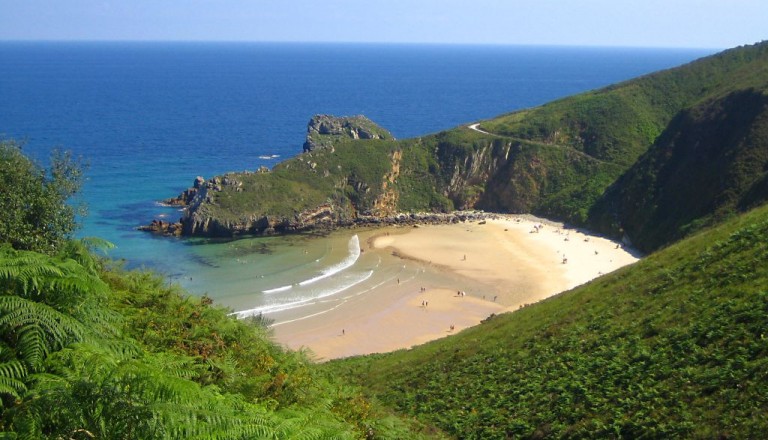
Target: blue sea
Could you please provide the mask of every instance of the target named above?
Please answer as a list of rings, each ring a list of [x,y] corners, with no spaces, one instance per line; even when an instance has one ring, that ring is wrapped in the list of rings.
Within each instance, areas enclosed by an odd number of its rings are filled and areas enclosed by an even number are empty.
[[[90,164],[81,197],[90,210],[78,235],[103,237],[118,246],[108,255],[126,261],[127,266],[153,268],[197,294],[206,293],[236,310],[269,311],[312,302],[345,291],[366,291],[365,283],[382,282],[374,275],[380,262],[361,259],[358,237],[346,233],[324,238],[284,237],[215,242],[206,240],[157,238],[134,229],[156,218],[176,219],[181,213],[156,202],[190,187],[195,177],[269,166],[300,153],[309,119],[315,114],[352,115],[363,114],[401,138],[419,136],[528,107],[689,62],[716,50],[489,46],[241,43],[106,43],[0,42],[0,136],[24,141],[24,151],[44,164],[53,148],[69,150]]]

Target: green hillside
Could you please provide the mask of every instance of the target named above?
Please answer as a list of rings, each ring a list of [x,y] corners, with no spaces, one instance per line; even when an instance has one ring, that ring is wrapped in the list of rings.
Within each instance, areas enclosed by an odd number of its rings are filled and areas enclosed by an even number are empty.
[[[363,216],[388,216],[401,212],[479,209],[498,212],[531,213],[588,227],[616,236],[625,235],[641,249],[652,250],[716,220],[753,205],[766,197],[766,182],[762,169],[767,148],[763,97],[768,87],[768,42],[732,49],[679,67],[481,122],[477,131],[465,126],[418,138],[395,141],[365,118],[314,117],[308,129],[308,144],[321,146],[277,165],[272,171],[224,175],[230,185],[211,182],[190,207],[182,220],[186,235],[237,235],[296,231],[300,229],[348,224]],[[718,185],[699,192],[700,182],[711,182],[712,173],[731,176]],[[691,158],[706,155],[711,163],[702,167]],[[680,197],[689,202],[693,191],[696,203],[678,204]],[[678,199],[664,197],[669,194],[679,194]]]
[[[331,362],[326,368],[364,384],[366,392],[406,414],[434,424],[458,438],[469,439],[570,437],[584,438],[761,438],[768,429],[768,330],[768,242],[768,205],[672,246],[626,268],[568,292],[510,314],[503,314],[465,332],[406,351]]]
[[[736,212],[755,206],[768,199],[768,82],[759,88],[742,89],[708,100],[681,112],[676,116],[649,151],[608,190],[592,210],[592,222],[605,230],[621,228],[647,252],[680,238],[704,226],[716,224]]]
[[[721,96],[739,90],[766,86],[768,44],[762,43],[752,46],[745,46],[700,59],[680,67],[659,72],[594,91],[559,100],[540,107],[502,116],[482,123],[481,129],[495,134],[577,149],[597,159],[627,166],[632,164],[653,142],[677,113],[705,99]]]
[[[482,209],[530,212],[579,224],[616,236],[627,235],[635,245],[647,251],[680,238],[695,229],[691,223],[710,224],[705,217],[719,218],[766,196],[765,186],[755,185],[763,176],[760,171],[768,148],[763,96],[768,88],[768,42],[733,49],[678,67],[612,86],[482,122],[479,128],[514,142],[527,142],[532,146],[528,154],[509,159],[502,171],[491,176],[484,196],[477,205]],[[699,183],[711,181],[714,175],[736,176],[707,191],[700,192]],[[661,199],[670,193],[687,200],[693,195],[696,206]],[[563,161],[564,157],[578,158],[578,152],[594,160],[587,166],[587,159]],[[665,158],[674,147],[676,159],[665,165]],[[710,165],[702,167],[691,162],[694,155]],[[740,167],[753,158],[760,159],[745,170]],[[687,165],[676,166],[673,162],[683,162]]]

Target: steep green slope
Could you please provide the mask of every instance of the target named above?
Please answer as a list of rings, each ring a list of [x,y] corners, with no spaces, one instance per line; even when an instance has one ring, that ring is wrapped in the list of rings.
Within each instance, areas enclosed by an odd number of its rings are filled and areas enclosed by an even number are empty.
[[[649,75],[600,90],[560,100],[537,108],[514,113],[484,122],[479,127],[508,140],[525,140],[538,147],[528,156],[509,158],[506,168],[514,171],[494,175],[487,188],[487,196],[479,200],[478,207],[491,210],[520,211],[522,199],[531,201],[523,209],[541,215],[555,217],[616,235],[627,232],[634,243],[647,251],[684,235],[667,233],[655,239],[624,225],[623,219],[632,224],[635,214],[655,208],[660,216],[677,216],[674,209],[657,207],[655,199],[640,208],[644,200],[650,200],[653,189],[639,184],[627,189],[630,178],[614,183],[612,190],[623,194],[623,203],[619,205],[614,196],[607,197],[598,208],[594,206],[608,187],[657,141],[659,135],[681,130],[680,123],[685,116],[700,113],[709,104],[726,102],[731,108],[713,105],[706,111],[711,121],[720,121],[719,147],[724,155],[733,154],[742,131],[760,132],[762,123],[755,102],[751,110],[738,110],[739,103],[729,102],[725,98],[765,90],[768,85],[768,42],[729,50],[677,68]],[[594,159],[595,165],[586,168],[583,161],[558,161],[546,156],[547,149],[559,151],[559,157],[565,156],[568,151],[579,152]],[[689,135],[676,138],[681,154],[689,154],[700,139]],[[676,170],[685,174],[694,172],[700,180],[718,179],[722,169]],[[711,205],[696,212],[696,217],[713,214],[716,194],[698,197]],[[768,149],[764,138],[753,135],[751,150]],[[723,190],[735,193],[740,198],[747,189],[729,183],[723,184]],[[656,173],[655,163],[647,163],[642,173]],[[742,115],[740,122],[731,120],[741,111],[752,111],[753,115]],[[751,199],[761,199],[760,187],[753,187]],[[691,220],[675,218],[678,228]],[[700,129],[689,123],[688,131]],[[661,191],[675,193],[674,189],[667,187]]]
[[[768,335],[766,325],[768,305],[768,205],[689,238],[613,274],[514,313],[501,315],[459,334],[408,351],[332,362],[327,368],[365,384],[370,394],[403,412],[436,424],[458,438],[470,439],[567,437],[586,438],[760,438],[768,429]]]
[[[702,103],[678,114],[650,150],[610,188],[592,210],[591,221],[603,230],[622,230],[644,250],[650,251],[678,239],[703,226],[715,224],[737,211],[754,206],[768,198],[768,81],[760,87],[738,90]]]
[[[500,135],[574,148],[598,159],[627,166],[632,164],[649,146],[678,112],[708,97],[719,96],[737,90],[760,86],[766,84],[766,58],[768,54],[768,43],[733,49],[701,59],[680,67],[659,72],[602,89],[567,98],[536,108],[499,117],[481,124],[483,130]]]
[[[363,398],[358,390],[316,370],[307,353],[287,351],[271,341],[262,321],[238,321],[206,298],[189,298],[177,287],[164,285],[163,278],[144,272],[125,272],[107,262],[96,260],[80,242],[71,242],[55,256],[11,249],[8,245],[0,245],[0,429],[2,438],[59,439],[63,438],[220,439],[284,438],[351,439],[370,437],[383,438],[422,438],[421,428],[416,424],[399,420]],[[439,435],[433,428],[429,437]]]

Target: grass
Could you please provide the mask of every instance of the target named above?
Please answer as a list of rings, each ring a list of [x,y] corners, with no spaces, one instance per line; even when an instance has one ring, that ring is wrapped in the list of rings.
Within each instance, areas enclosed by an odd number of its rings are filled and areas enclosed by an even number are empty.
[[[566,437],[613,438],[712,438],[716,437],[755,438],[768,430],[768,355],[768,329],[765,324],[768,305],[768,207],[763,207],[665,249],[637,263],[574,290],[509,314],[497,316],[481,325],[454,336],[402,352],[332,362],[325,368],[363,384],[370,395],[407,414],[433,423],[456,437],[469,439]]]

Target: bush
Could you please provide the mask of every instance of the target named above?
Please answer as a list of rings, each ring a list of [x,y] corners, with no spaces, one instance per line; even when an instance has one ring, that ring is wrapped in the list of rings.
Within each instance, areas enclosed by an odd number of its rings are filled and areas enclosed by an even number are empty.
[[[0,241],[9,243],[15,248],[21,250],[32,250],[49,254],[55,253],[71,235],[77,227],[76,214],[84,212],[84,208],[71,206],[65,202],[80,190],[84,166],[68,153],[54,151],[51,157],[49,169],[43,168],[24,155],[21,150],[21,145],[13,141],[0,141]]]

